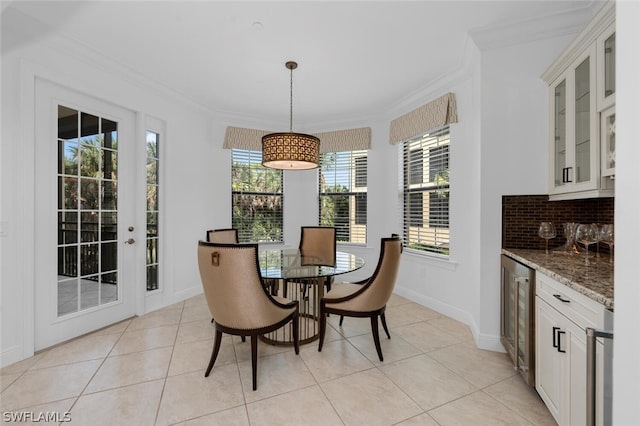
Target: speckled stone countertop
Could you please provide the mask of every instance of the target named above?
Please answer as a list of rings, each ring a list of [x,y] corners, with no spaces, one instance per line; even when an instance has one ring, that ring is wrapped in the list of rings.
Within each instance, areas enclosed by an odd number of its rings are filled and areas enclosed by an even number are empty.
[[[613,280],[613,265],[609,263],[607,257],[599,259],[590,258],[589,266],[585,265],[584,255],[568,255],[562,252],[551,251],[547,256],[543,250],[512,249],[502,249],[502,253],[544,274],[549,276],[573,289],[602,304],[608,309],[613,310],[614,303],[613,298],[614,291]]]

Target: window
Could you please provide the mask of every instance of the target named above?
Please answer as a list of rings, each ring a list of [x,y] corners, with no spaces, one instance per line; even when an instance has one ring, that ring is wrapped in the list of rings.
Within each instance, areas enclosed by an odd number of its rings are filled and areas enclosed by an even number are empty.
[[[146,131],[146,150],[147,154],[146,163],[146,194],[147,198],[146,209],[146,220],[147,224],[146,243],[146,283],[147,291],[155,290],[159,288],[158,279],[158,229],[159,209],[158,205],[159,183],[159,134],[151,131]]]
[[[428,134],[408,140],[401,144],[403,167],[403,210],[404,244],[407,248],[445,255],[449,255],[449,148],[450,142],[449,127],[445,126]]]
[[[240,242],[283,242],[283,171],[262,167],[262,155],[260,151],[232,149],[232,227],[238,229],[238,237]]]
[[[319,209],[320,225],[337,227],[337,241],[351,243],[366,243],[367,205],[367,150],[362,150],[335,152],[321,154],[321,164],[319,172]]]

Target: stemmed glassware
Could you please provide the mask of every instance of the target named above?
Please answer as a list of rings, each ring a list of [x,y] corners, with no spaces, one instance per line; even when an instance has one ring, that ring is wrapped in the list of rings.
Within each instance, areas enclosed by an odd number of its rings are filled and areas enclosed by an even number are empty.
[[[613,257],[614,235],[614,228],[613,224],[604,224],[600,226],[599,235],[599,240],[604,243],[608,245],[609,249],[609,259],[610,263],[613,263]]]
[[[556,230],[554,224],[551,222],[541,222],[538,232],[538,236],[545,239],[545,252],[548,256],[548,245],[549,239],[556,237]]]
[[[589,246],[597,242],[598,240],[598,230],[597,225],[593,224],[579,224],[576,230],[576,241],[580,243],[585,246],[585,264],[589,263],[588,259],[589,253]]]

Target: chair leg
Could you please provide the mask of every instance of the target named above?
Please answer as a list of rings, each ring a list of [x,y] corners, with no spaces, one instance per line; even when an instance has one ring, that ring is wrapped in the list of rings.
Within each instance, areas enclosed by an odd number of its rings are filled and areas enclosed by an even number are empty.
[[[342,326],[344,318],[345,317],[341,315],[339,323],[340,326]]]
[[[372,332],[376,349],[379,357],[379,359],[382,363],[383,357],[380,343],[378,325],[378,320],[377,315],[371,316],[371,322]]]
[[[212,318],[211,321],[211,323],[214,323],[214,318]]]
[[[318,351],[320,352],[322,349],[323,344],[325,336],[326,326],[326,314],[324,311],[322,304],[321,304],[320,308],[319,319],[320,324],[319,325],[319,340]]]
[[[208,377],[212,369],[220,349],[222,336],[222,331],[216,329],[216,333],[214,345],[212,353],[209,364],[205,373],[205,377]]]
[[[381,321],[385,332],[389,340],[391,338],[390,335],[386,322],[385,314],[384,312],[380,314]]]
[[[294,346],[295,354],[299,354],[299,319],[298,315],[295,315],[292,320],[293,330],[292,329],[293,334]]]
[[[246,342],[246,336],[241,336],[241,340],[242,342]]]
[[[258,335],[251,335],[251,347],[252,369],[252,380],[253,390],[255,391],[257,388],[257,343]]]

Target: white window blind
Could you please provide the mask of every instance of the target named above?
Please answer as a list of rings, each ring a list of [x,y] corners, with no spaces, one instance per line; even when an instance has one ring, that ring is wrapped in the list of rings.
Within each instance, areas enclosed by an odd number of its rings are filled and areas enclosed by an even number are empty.
[[[445,126],[426,134],[412,138],[398,145],[401,151],[403,180],[403,214],[404,244],[406,248],[449,256],[449,199],[450,195],[449,180],[449,148],[450,144],[449,127]]]
[[[232,149],[232,227],[238,229],[238,238],[240,242],[283,242],[283,175],[281,170],[266,168],[262,166],[262,151]]]
[[[321,155],[321,166],[319,172],[319,210],[320,226],[336,226],[337,242],[366,244],[367,208],[367,150],[352,151],[330,152]]]

